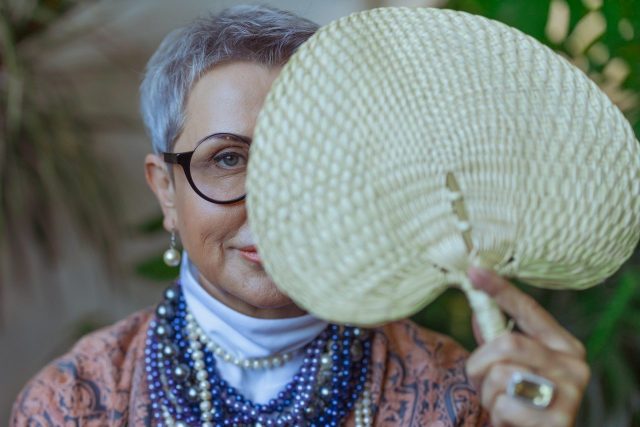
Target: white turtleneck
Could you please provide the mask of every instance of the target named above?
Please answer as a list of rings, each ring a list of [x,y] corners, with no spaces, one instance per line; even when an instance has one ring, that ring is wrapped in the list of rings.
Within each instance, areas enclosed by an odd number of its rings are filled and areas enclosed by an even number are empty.
[[[238,312],[215,299],[202,288],[196,279],[199,274],[196,268],[189,260],[186,252],[183,253],[180,275],[180,280],[187,306],[197,322],[210,339],[219,345],[232,355],[239,358],[261,358],[300,349],[313,340],[327,326],[327,322],[308,315],[291,318],[275,319],[254,318]],[[279,367],[267,369],[245,369],[216,358],[218,372],[228,383],[237,389],[246,397],[257,403],[265,403],[276,396],[293,377],[302,364],[304,355],[299,351],[290,361]]]

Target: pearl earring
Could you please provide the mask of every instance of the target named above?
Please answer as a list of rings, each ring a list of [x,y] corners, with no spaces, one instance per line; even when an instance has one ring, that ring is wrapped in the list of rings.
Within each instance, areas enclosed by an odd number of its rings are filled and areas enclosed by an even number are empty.
[[[180,252],[176,248],[176,234],[175,230],[171,230],[170,247],[165,251],[163,255],[163,259],[166,265],[171,267],[175,267],[179,265],[181,261],[181,256]]]

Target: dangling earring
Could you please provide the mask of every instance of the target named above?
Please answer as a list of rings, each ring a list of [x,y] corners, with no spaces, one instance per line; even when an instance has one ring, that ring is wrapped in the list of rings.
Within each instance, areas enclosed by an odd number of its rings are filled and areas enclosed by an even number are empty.
[[[180,252],[176,248],[176,234],[175,230],[171,230],[170,247],[165,251],[163,255],[163,259],[166,265],[170,267],[175,267],[179,265],[181,261],[181,256]]]

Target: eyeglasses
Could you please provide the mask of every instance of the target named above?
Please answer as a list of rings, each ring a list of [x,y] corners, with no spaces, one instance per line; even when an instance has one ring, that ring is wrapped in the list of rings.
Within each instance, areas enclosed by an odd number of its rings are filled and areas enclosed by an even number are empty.
[[[181,166],[189,183],[194,191],[201,197],[210,202],[218,204],[231,204],[241,201],[246,197],[245,182],[251,139],[230,133],[215,133],[200,140],[193,151],[177,153],[163,153],[164,161],[171,164],[177,164]]]

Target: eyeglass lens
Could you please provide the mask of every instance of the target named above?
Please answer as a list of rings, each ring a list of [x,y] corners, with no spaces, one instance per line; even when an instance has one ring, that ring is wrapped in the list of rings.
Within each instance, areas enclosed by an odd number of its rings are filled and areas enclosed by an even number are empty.
[[[192,155],[190,166],[192,180],[199,191],[211,199],[225,201],[235,199],[244,195],[246,174],[249,157],[249,144],[231,136],[224,135],[212,137],[199,144]]]

